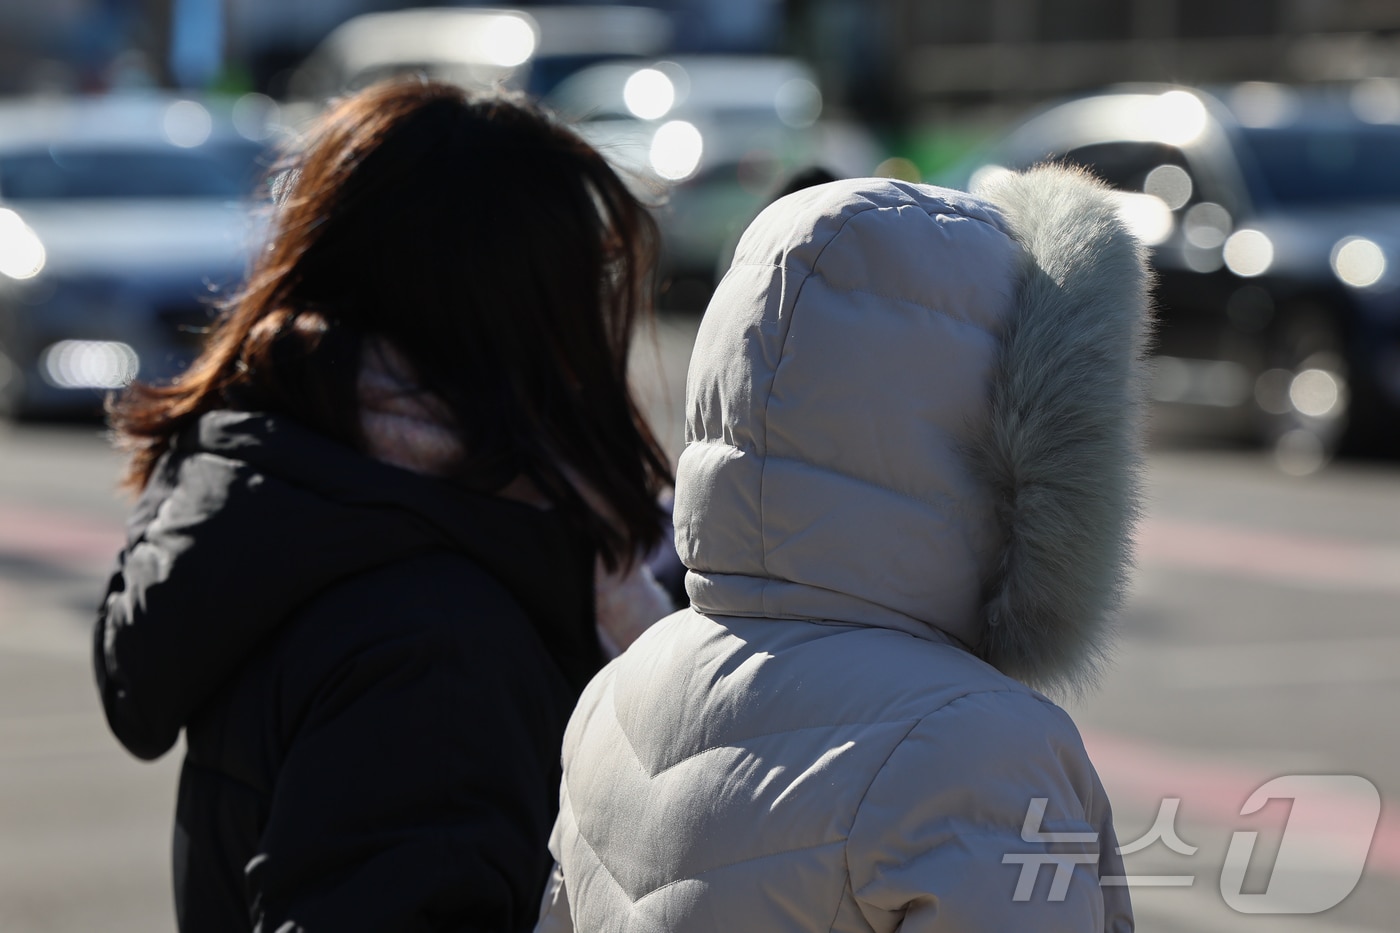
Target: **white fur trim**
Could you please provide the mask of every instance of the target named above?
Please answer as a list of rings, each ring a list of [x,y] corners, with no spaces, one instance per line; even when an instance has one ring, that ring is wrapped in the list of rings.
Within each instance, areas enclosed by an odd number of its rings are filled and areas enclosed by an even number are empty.
[[[1142,431],[1148,371],[1144,356],[1150,319],[1145,249],[1124,229],[1108,191],[1084,173],[1047,166],[1000,178],[980,194],[996,204],[1029,257],[1016,312],[1007,325],[991,388],[991,415],[969,451],[978,473],[990,482],[1005,543],[987,584],[983,637],[977,653],[1004,673],[1043,689],[1075,693],[1094,683],[1107,650],[1110,620],[1124,599],[1132,566],[1132,531],[1140,503]]]

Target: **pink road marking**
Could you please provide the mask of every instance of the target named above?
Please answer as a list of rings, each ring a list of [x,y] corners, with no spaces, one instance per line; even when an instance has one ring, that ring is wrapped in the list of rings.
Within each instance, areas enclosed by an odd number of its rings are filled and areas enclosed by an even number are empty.
[[[0,551],[83,571],[99,569],[113,560],[125,541],[122,524],[62,512],[0,502]]]
[[[1260,829],[1259,815],[1241,816],[1242,807],[1253,792],[1280,773],[1207,758],[1169,753],[1161,748],[1106,733],[1089,731],[1082,736],[1111,800],[1129,801],[1155,810],[1164,798],[1180,798],[1180,819],[1203,821],[1228,831]],[[1333,795],[1289,818],[1288,831],[1302,833],[1323,845],[1338,833],[1338,827],[1370,820],[1370,812],[1363,803],[1344,795]],[[1367,869],[1400,878],[1400,814],[1382,794],[1381,812],[1367,863]]]
[[[1321,537],[1261,531],[1204,522],[1156,518],[1143,521],[1137,534],[1138,557],[1142,564],[1196,569],[1269,580],[1289,580],[1342,588],[1400,593],[1400,545],[1389,546]]]

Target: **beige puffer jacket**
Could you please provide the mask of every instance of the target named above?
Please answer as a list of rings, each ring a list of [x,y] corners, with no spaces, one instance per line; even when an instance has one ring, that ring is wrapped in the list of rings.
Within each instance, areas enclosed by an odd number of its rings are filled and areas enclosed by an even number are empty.
[[[597,677],[584,694],[565,737],[562,807],[551,847],[560,865],[540,922],[542,931],[879,931],[983,933],[1131,931],[1131,912],[1122,877],[1108,801],[1069,717],[1032,687],[1073,691],[1091,681],[1126,580],[1136,502],[1147,284],[1143,251],[1119,224],[1111,195],[1081,174],[1045,167],[999,180],[981,197],[896,181],[861,179],[806,190],[775,203],[748,229],[703,321],[688,377],[688,444],[679,463],[675,520],[694,608],[663,620]]]

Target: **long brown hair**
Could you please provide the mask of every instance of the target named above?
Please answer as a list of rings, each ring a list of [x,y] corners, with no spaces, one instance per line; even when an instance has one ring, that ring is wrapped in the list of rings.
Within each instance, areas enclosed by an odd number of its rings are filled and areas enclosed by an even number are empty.
[[[569,128],[530,101],[507,93],[472,94],[452,85],[402,79],[372,87],[340,102],[316,121],[303,145],[283,163],[268,245],[255,260],[245,287],[227,303],[198,360],[169,385],[134,384],[108,408],[117,439],[131,454],[124,484],[141,490],[175,437],[210,409],[233,408],[282,414],[363,451],[355,384],[365,337],[383,337],[409,360],[423,386],[450,410],[466,453],[452,478],[482,491],[494,491],[521,474],[586,531],[610,568],[625,564],[660,537],[655,498],[671,480],[668,461],[636,407],[627,382],[628,351],[638,314],[649,312],[657,234],[653,218],[602,157]],[[610,517],[587,505],[567,472],[598,496]]]

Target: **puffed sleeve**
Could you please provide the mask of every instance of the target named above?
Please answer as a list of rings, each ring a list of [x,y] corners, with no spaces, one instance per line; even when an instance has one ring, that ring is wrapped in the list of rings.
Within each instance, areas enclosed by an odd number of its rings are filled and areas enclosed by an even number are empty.
[[[257,856],[247,871],[252,908],[260,931],[504,931],[530,929],[536,917],[550,862],[546,844],[557,800],[558,750],[568,706],[566,689],[524,614],[502,589],[470,564],[450,562],[409,575],[365,580],[340,588],[311,608],[299,638],[334,638],[350,629],[357,648],[323,671],[300,671],[289,674],[308,691],[305,700],[288,699],[289,710],[300,706],[280,769]]]
[[[1100,885],[1100,877],[1123,875],[1108,802],[1071,719],[1050,702],[1032,694],[1010,690],[975,693],[958,699],[918,722],[889,758],[869,788],[856,815],[847,848],[853,893],[863,913],[876,929],[898,928],[905,933],[990,933],[1020,930],[1042,933],[1131,933],[1133,921],[1125,887]]]

